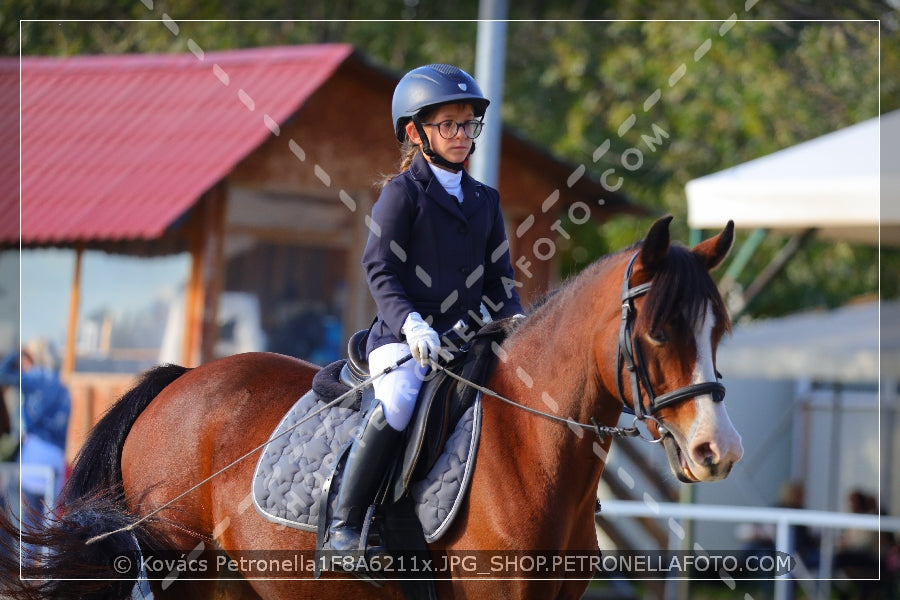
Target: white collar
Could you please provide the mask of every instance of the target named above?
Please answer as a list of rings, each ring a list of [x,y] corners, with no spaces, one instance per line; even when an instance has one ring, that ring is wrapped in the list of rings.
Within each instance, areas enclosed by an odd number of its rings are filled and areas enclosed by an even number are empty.
[[[462,174],[462,170],[455,172],[443,169],[432,164],[428,163],[435,176],[445,188],[452,187],[457,187],[461,185]]]
[[[463,197],[461,186],[462,170],[455,173],[438,167],[430,163],[429,166],[439,182],[449,194],[457,198],[462,203]]]

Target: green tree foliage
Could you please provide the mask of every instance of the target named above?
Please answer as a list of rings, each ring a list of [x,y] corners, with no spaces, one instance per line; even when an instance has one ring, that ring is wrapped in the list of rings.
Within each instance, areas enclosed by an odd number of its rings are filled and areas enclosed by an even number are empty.
[[[675,237],[688,239],[684,185],[692,178],[714,172],[900,107],[900,41],[897,11],[888,2],[820,3],[813,0],[717,2],[702,0],[657,5],[636,0],[564,3],[527,0],[510,4],[507,31],[506,83],[501,115],[506,126],[597,176],[611,166],[622,179],[622,190],[637,203],[677,215]],[[195,0],[179,3],[139,0],[125,2],[10,0],[0,20],[0,37],[6,55],[53,55],[132,52],[186,52],[188,38],[206,50],[299,43],[348,42],[377,64],[398,73],[427,62],[443,61],[474,70],[478,1],[466,0],[457,3],[394,0],[365,5],[347,0],[293,4],[268,0]],[[837,306],[856,296],[879,292],[879,257],[881,261],[880,291],[884,297],[900,296],[900,252],[818,241],[807,246],[751,307],[751,315],[776,315],[811,306]],[[563,274],[571,273],[603,253],[631,243],[642,235],[650,220],[621,217],[604,224],[566,228],[575,233],[564,249]],[[784,244],[784,238],[772,238],[761,247],[741,278],[745,285]]]

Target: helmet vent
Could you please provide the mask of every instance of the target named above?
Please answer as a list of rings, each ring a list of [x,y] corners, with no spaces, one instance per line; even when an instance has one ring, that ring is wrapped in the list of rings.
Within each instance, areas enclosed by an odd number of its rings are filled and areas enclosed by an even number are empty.
[[[443,64],[432,64],[427,66],[435,70],[444,75],[451,76],[455,76],[459,74],[459,69],[451,65]]]

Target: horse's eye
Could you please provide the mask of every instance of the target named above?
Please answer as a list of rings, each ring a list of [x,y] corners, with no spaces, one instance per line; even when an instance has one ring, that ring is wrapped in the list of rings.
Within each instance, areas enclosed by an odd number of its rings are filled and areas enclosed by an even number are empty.
[[[648,333],[648,337],[651,342],[656,345],[663,345],[669,342],[669,337],[667,333],[663,330],[653,330]]]

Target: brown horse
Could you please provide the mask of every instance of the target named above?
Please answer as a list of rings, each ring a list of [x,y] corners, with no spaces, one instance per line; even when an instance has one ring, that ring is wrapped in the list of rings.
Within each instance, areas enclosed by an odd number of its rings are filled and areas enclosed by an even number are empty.
[[[741,442],[726,413],[715,368],[716,346],[730,326],[725,308],[708,271],[720,263],[732,245],[733,225],[691,249],[670,242],[668,218],[655,222],[643,243],[598,261],[563,286],[513,329],[502,345],[497,364],[486,385],[496,395],[483,398],[482,430],[470,491],[449,532],[429,548],[434,556],[459,556],[467,552],[548,551],[561,556],[575,552],[596,556],[598,548],[594,523],[596,492],[611,437],[593,435],[586,423],[615,427],[623,408],[637,408],[652,436],[662,436],[673,472],[683,481],[710,481],[724,478],[742,454]],[[154,598],[296,599],[301,598],[402,598],[400,587],[390,580],[381,588],[344,574],[327,573],[317,581],[302,567],[290,578],[266,578],[248,570],[243,578],[190,578],[190,566],[218,559],[223,552],[234,558],[249,550],[312,551],[315,535],[265,521],[252,507],[249,495],[257,452],[170,504],[166,504],[265,441],[286,411],[309,387],[318,367],[280,355],[254,353],[231,356],[190,370],[172,366],[154,369],[99,422],[82,452],[62,498],[62,510],[55,528],[26,534],[24,540],[51,546],[56,551],[25,575],[69,579],[41,582],[4,592],[17,598],[129,598],[135,582],[96,581],[121,566],[112,558],[139,543],[143,556],[180,557],[185,568],[176,580],[151,580]],[[436,582],[440,598],[580,598],[589,583],[586,577],[509,575],[512,571],[474,577],[462,560],[450,574]],[[86,547],[84,539],[128,525],[164,504],[162,511],[132,529]],[[4,581],[19,579],[6,559]],[[519,407],[498,400],[511,398]]]

